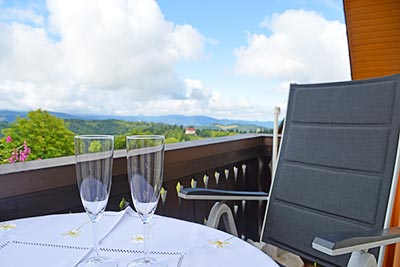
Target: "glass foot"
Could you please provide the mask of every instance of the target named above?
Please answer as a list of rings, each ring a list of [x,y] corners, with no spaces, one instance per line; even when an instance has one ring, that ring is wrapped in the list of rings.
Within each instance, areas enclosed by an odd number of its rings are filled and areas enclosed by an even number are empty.
[[[87,259],[83,262],[79,263],[78,267],[118,267],[118,263],[116,260],[109,258],[105,257],[93,258],[95,257]]]
[[[153,258],[148,258],[145,260],[144,258],[140,258],[138,259],[133,261],[128,264],[127,267],[164,267],[168,267],[168,264],[165,262],[159,261]]]

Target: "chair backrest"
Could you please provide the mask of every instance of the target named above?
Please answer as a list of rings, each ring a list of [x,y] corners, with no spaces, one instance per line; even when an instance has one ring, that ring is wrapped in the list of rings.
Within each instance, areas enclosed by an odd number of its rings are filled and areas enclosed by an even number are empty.
[[[272,244],[319,263],[325,266],[346,266],[350,255],[331,257],[313,249],[311,244],[314,238],[321,233],[383,229],[387,213],[389,196],[391,191],[398,144],[400,124],[400,74],[387,77],[356,81],[306,85],[291,85],[286,118],[279,156],[263,228],[262,241]],[[378,248],[373,253],[379,253]]]

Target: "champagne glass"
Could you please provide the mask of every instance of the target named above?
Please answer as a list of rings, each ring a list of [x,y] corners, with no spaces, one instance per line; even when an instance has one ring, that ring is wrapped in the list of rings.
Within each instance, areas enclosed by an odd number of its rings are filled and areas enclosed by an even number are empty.
[[[83,206],[92,223],[94,244],[94,256],[79,264],[79,267],[87,266],[94,267],[118,267],[117,261],[99,255],[99,243],[97,235],[97,223],[104,212],[107,204],[110,192],[112,176],[113,153],[114,145],[114,140],[113,136],[101,135],[85,135],[81,136],[75,136],[75,153],[77,181],[79,191]]]
[[[133,261],[127,267],[149,266],[154,267],[167,267],[166,263],[157,260],[149,256],[149,223],[156,209],[159,199],[163,180],[164,158],[164,136],[156,135],[138,135],[136,136],[128,136],[126,140],[127,155],[128,178],[130,186],[133,203],[136,210],[143,223],[144,249],[144,257]]]

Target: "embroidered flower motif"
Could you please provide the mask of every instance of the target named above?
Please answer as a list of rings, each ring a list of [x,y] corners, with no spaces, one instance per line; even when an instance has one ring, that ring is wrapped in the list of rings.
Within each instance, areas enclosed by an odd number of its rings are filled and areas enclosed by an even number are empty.
[[[144,236],[142,235],[136,235],[131,237],[131,242],[137,244],[143,243],[144,241]]]
[[[233,243],[229,242],[227,242],[235,237],[233,236],[232,236],[228,238],[223,240],[218,239],[214,241],[209,241],[209,245],[210,244],[217,248],[223,248],[228,247]]]
[[[81,233],[80,229],[85,225],[89,223],[91,221],[87,221],[83,223],[78,227],[76,229],[70,230],[64,233],[61,234],[66,237],[70,237],[74,238],[79,236]]]
[[[63,236],[70,237],[74,238],[79,236],[82,233],[78,230],[69,230],[69,231],[62,234]]]
[[[0,231],[6,231],[16,229],[17,225],[16,227],[16,224],[10,223],[1,223],[0,226]]]
[[[143,234],[138,234],[136,235],[135,235],[130,238],[132,244],[133,243],[138,244],[143,243],[145,239]],[[151,233],[151,230],[154,226],[156,223],[157,222],[153,222],[153,223],[149,225],[149,230]],[[151,235],[150,233],[148,237],[149,239],[150,241],[151,239]]]
[[[215,240],[217,241],[209,241],[210,244],[217,248],[223,248],[228,247],[232,244],[231,243],[225,240],[224,241],[220,240]]]

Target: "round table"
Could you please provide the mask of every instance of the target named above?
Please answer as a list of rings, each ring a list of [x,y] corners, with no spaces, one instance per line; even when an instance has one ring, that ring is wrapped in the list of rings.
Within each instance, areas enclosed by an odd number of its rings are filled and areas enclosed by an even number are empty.
[[[86,213],[54,215],[28,218],[0,223],[0,267],[18,267],[22,266],[39,267],[68,267],[75,266],[82,260],[90,256],[92,252],[92,226]],[[157,259],[167,262],[169,267],[248,266],[278,266],[273,260],[261,251],[240,239],[221,231],[198,224],[155,215],[150,222],[150,254]],[[105,212],[97,226],[100,243],[100,254],[117,259],[120,267],[124,267],[131,261],[142,256],[143,241],[141,220],[130,207],[120,212]]]

